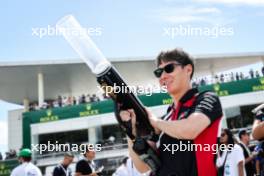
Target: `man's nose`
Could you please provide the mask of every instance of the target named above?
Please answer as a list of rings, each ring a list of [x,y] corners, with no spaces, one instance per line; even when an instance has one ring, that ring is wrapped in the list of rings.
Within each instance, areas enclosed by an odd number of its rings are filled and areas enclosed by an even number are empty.
[[[168,72],[167,74],[164,70],[161,75],[160,80],[162,80],[162,81],[168,77]]]

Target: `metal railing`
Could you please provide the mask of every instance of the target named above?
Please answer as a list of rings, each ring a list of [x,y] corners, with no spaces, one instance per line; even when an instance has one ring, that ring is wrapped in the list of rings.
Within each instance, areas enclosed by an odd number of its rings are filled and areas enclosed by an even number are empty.
[[[80,154],[80,150],[79,152],[75,151],[70,151],[71,150],[67,151],[53,152],[52,152],[45,154],[43,154],[35,153],[34,158],[34,160],[45,159],[51,158],[55,158],[64,156],[65,152],[72,152],[75,156],[79,156]],[[102,146],[100,151],[98,152],[101,152],[113,150],[117,150],[124,149],[128,148],[128,147],[127,143],[123,144],[121,143],[117,143],[119,144],[114,144],[110,145]]]

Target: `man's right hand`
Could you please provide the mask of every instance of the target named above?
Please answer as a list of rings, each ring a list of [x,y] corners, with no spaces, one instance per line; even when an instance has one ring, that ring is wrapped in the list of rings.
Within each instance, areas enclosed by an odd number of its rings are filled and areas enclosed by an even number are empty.
[[[129,109],[127,110],[121,110],[119,114],[121,118],[122,121],[127,122],[131,120],[132,129],[132,133],[135,137],[136,135],[136,115],[133,109]]]

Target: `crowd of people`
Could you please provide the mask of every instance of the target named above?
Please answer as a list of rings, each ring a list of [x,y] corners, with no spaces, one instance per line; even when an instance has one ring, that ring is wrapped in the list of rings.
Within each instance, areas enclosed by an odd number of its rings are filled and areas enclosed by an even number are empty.
[[[17,158],[17,155],[16,150],[12,149],[11,149],[7,152],[5,152],[5,157],[3,156],[1,152],[0,153],[0,162],[2,160],[6,160],[13,159]]]
[[[31,102],[29,105],[29,111],[33,111],[36,110],[53,108],[60,107],[64,107],[69,106],[82,104],[96,102],[107,99],[109,98],[104,95],[103,98],[99,98],[99,96],[95,94],[89,95],[91,94],[84,95],[86,94],[83,94],[77,98],[74,96],[63,96],[59,95],[56,100],[45,100],[41,107],[39,107],[37,102]]]
[[[251,69],[247,72],[249,73],[240,72],[236,72],[224,73],[217,74],[213,76],[204,77],[198,78],[194,78],[194,80],[192,80],[192,86],[195,87],[208,85],[218,83],[222,83],[236,81],[255,78],[264,77],[264,66],[260,69],[262,70],[255,70]]]
[[[224,145],[226,146],[225,150],[219,150],[217,154],[217,158],[215,164],[218,169],[218,174],[225,176],[229,175],[234,176],[241,176],[243,171],[243,176],[264,176],[264,143],[262,142],[256,143],[252,145],[250,141],[251,132],[250,132],[245,129],[241,129],[237,136],[230,130],[226,128],[222,130],[220,138],[219,145]],[[73,164],[74,158],[74,154],[70,152],[65,152],[62,161],[55,166],[52,172],[52,176],[79,176],[83,175],[98,176],[104,175],[104,166],[100,165],[99,163],[94,161],[96,154],[95,149],[88,144],[87,143],[86,152],[80,156],[73,171],[69,165]],[[32,154],[30,149],[23,149],[18,153],[18,157],[21,164],[16,168],[12,171],[11,176],[19,176],[23,172],[27,172],[27,174],[32,174],[35,176],[43,176],[39,168],[31,162],[32,158]],[[143,176],[137,169],[133,161],[130,157],[124,156],[120,163],[122,164],[112,173],[112,176]],[[230,144],[233,147],[229,148]]]
[[[96,102],[109,99],[110,97],[105,94],[100,95],[92,94],[93,95],[87,94],[88,95],[83,94],[77,97],[75,96],[63,96],[59,95],[56,100],[47,100],[43,103],[41,107],[39,107],[37,102],[31,102],[29,106],[29,111],[33,111],[43,109],[53,108],[58,107],[62,107],[75,105],[88,103],[92,102]],[[196,87],[208,85],[218,83],[222,83],[236,81],[248,79],[257,78],[263,76],[264,78],[264,65],[261,70],[256,70],[250,69],[248,73],[248,74],[241,72],[220,73],[213,76],[202,77],[200,78],[195,78],[191,81],[192,87]],[[142,94],[138,93],[138,96]],[[137,91],[135,92],[140,92],[141,91]],[[139,89],[138,86],[137,89]],[[150,89],[150,87],[147,88]]]
[[[253,176],[255,175],[260,176],[264,176],[264,143],[260,142],[254,145],[250,145],[250,133],[246,130],[240,130],[238,134],[238,139],[234,136],[230,130],[226,128],[222,130],[220,141],[220,145],[223,144],[227,149],[229,145],[231,149],[225,150],[219,150],[216,165],[218,167],[218,171],[222,175],[241,176],[239,175],[249,176]]]
[[[264,103],[253,110],[255,117],[252,129],[252,138],[259,143],[250,152],[249,143],[251,134],[244,130],[240,130],[238,134],[238,139],[237,141],[229,129],[220,129],[223,116],[223,110],[218,96],[213,92],[207,91],[203,92],[199,92],[197,88],[190,85],[194,71],[194,64],[192,59],[189,54],[180,49],[161,52],[156,59],[157,68],[154,70],[154,74],[157,78],[160,84],[166,86],[168,93],[172,98],[173,102],[168,108],[165,115],[161,118],[156,117],[150,110],[147,110],[147,116],[149,124],[144,124],[137,125],[136,114],[133,109],[127,109],[125,102],[115,102],[115,114],[123,126],[123,131],[128,135],[127,139],[129,155],[136,170],[137,171],[146,175],[164,176],[171,175],[210,176],[255,176],[263,176],[264,124]],[[75,176],[87,175],[94,176],[101,175],[103,167],[98,167],[94,161],[95,155],[95,151],[88,148],[86,152],[80,160],[76,163]],[[24,155],[21,154],[22,150],[19,155],[22,159],[22,164],[12,171],[11,176],[15,176],[16,171],[23,168],[26,172],[32,168],[36,176],[40,172],[31,164],[23,164],[23,162],[27,162],[31,159],[24,158],[29,156],[28,152]],[[56,167],[53,172],[53,176],[62,176],[60,175],[54,175],[56,168],[60,169],[66,176],[69,167],[65,165],[63,160],[60,166]],[[151,132],[147,135],[143,129],[150,125],[152,127]],[[185,150],[180,148],[174,149],[175,146],[181,147],[185,144]],[[220,140],[218,134],[222,130]],[[214,146],[219,146],[216,151]],[[122,163],[127,165],[127,160]],[[196,145],[194,149],[192,144]],[[119,173],[115,172],[116,176]]]

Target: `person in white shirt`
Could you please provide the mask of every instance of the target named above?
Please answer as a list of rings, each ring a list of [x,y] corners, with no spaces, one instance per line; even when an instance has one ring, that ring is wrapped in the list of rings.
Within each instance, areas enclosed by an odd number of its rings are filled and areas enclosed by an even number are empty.
[[[125,157],[122,161],[122,163],[116,170],[113,174],[112,176],[129,176],[129,172],[127,167],[127,163],[128,157]]]
[[[31,156],[32,154],[30,149],[22,149],[19,154],[19,160],[21,163],[20,165],[15,168],[14,169],[11,174],[11,176],[42,176],[40,169],[32,163],[31,162]]]
[[[254,176],[255,168],[254,169],[254,164],[253,160],[256,158],[258,153],[256,152],[251,152],[249,148],[250,136],[248,132],[244,129],[241,129],[238,134],[240,141],[239,145],[240,145],[241,149],[242,148],[245,159],[245,167],[247,175],[248,176]]]
[[[127,162],[126,166],[127,164],[127,168],[130,174],[129,176],[144,176],[148,175],[148,171],[147,173],[140,173],[136,168],[131,158],[128,158]]]
[[[144,176],[144,174],[141,174],[135,167],[131,158],[127,157],[125,157],[122,161],[122,163],[113,174],[112,176]]]
[[[220,142],[220,143],[225,145],[226,147],[221,156],[217,158],[217,162],[216,164],[219,169],[222,166],[224,166],[224,171],[223,175],[226,176],[246,176],[246,174],[244,164],[244,157],[242,148],[237,144],[236,145],[232,134],[232,132],[228,129],[224,129],[221,135]]]

